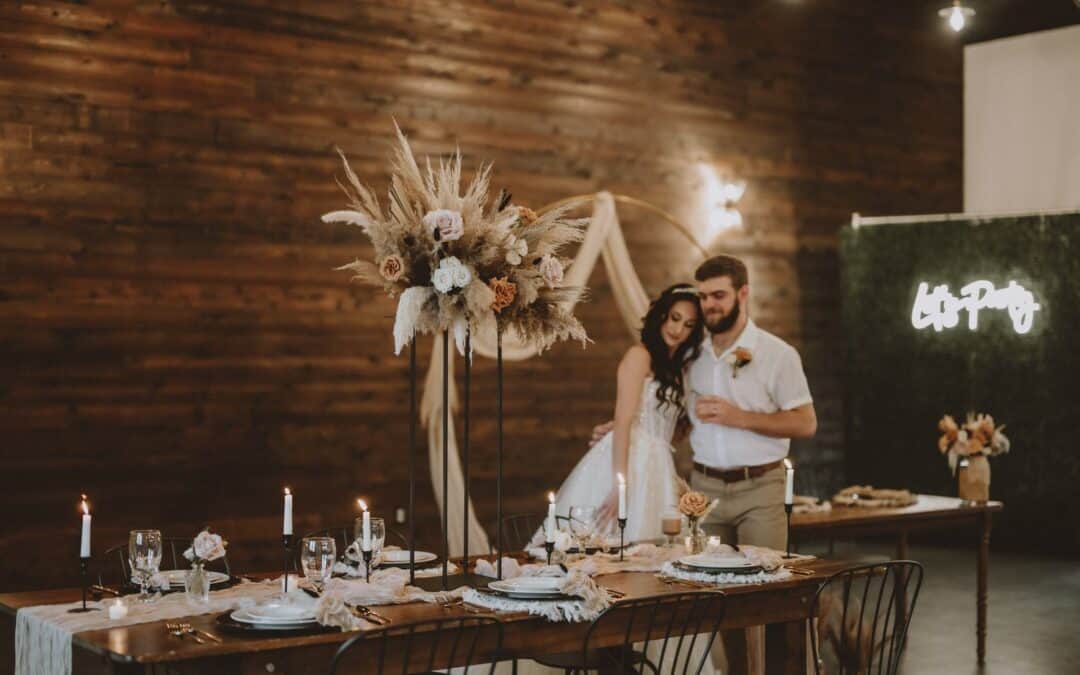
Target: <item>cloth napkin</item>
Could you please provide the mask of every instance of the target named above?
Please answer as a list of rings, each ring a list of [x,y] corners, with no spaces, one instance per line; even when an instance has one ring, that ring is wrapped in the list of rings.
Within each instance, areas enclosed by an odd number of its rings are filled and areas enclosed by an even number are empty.
[[[473,589],[466,589],[462,596],[466,602],[498,611],[517,612],[526,612],[532,615],[541,616],[552,622],[585,622],[594,620],[613,603],[605,590],[599,587],[585,569],[571,569],[565,572],[561,567],[542,565],[525,565],[516,570],[514,577],[507,577],[508,566],[504,558],[504,578],[514,578],[522,576],[547,576],[561,578],[558,588],[562,594],[576,598],[571,600],[527,600],[494,595]]]
[[[364,621],[353,614],[351,606],[403,604],[412,602],[443,603],[462,597],[464,587],[449,591],[430,592],[408,584],[409,576],[407,570],[396,568],[373,570],[370,584],[362,579],[349,579],[335,578],[330,580],[317,601],[313,600],[316,620],[322,625],[340,628],[344,631],[353,630],[365,625]]]

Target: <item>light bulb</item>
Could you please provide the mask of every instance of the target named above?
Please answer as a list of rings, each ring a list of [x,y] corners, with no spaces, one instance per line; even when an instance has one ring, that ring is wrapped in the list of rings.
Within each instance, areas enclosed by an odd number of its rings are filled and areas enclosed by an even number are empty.
[[[954,6],[950,12],[949,21],[950,27],[956,32],[962,31],[966,23],[963,11],[960,6]]]

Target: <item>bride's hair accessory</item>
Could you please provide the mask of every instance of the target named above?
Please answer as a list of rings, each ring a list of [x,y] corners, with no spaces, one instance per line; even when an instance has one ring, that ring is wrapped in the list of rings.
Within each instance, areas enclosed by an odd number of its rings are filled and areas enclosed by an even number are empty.
[[[698,292],[696,288],[690,287],[679,287],[671,291],[671,293],[676,294],[676,293],[687,294],[697,296]]]

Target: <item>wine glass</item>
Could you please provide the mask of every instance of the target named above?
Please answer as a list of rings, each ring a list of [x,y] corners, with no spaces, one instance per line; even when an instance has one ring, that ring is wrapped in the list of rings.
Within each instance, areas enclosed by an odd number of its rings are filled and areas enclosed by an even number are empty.
[[[379,564],[381,552],[384,546],[386,533],[385,520],[380,517],[370,517],[370,528],[372,559],[373,568]],[[363,517],[357,517],[354,523],[354,534],[357,545],[362,555],[363,547]]]
[[[158,573],[162,557],[162,538],[159,530],[132,530],[129,534],[129,544],[128,557],[132,572],[140,588],[138,602],[146,603],[153,600],[147,589],[153,577]]]
[[[335,540],[331,537],[307,537],[302,539],[301,546],[301,564],[304,575],[315,587],[317,591],[321,592],[324,585],[331,577],[337,554]]]
[[[669,508],[664,511],[661,521],[661,529],[667,540],[665,545],[670,546],[675,545],[676,539],[682,530],[682,514],[674,508]]]
[[[578,539],[580,552],[585,553],[588,545],[591,541],[595,525],[597,507],[589,506],[572,506],[569,513],[570,519],[570,526],[572,531]]]

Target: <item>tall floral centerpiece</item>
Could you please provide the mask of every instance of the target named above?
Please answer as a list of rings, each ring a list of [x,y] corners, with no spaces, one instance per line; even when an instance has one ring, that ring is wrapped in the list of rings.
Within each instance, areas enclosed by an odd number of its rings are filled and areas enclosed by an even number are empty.
[[[1011,441],[1003,434],[1004,425],[996,426],[993,417],[988,414],[968,413],[964,425],[958,425],[952,416],[946,414],[939,422],[938,428],[942,433],[938,443],[939,451],[947,456],[950,468],[957,477],[958,496],[967,500],[984,502],[989,499],[990,471],[988,457],[1008,453]]]
[[[555,209],[540,216],[525,206],[513,205],[505,192],[489,203],[490,164],[482,164],[463,193],[461,158],[459,153],[433,167],[430,158],[422,171],[403,133],[397,129],[388,204],[385,210],[370,188],[362,184],[341,153],[346,180],[342,187],[348,199],[348,209],[323,214],[322,220],[359,226],[373,243],[373,259],[358,259],[339,268],[353,272],[357,280],[380,287],[399,301],[393,330],[396,354],[417,335],[448,331],[463,354],[466,334],[494,322],[499,331],[512,330],[524,341],[544,349],[563,339],[589,340],[584,328],[570,309],[584,289],[564,286],[564,268],[569,261],[559,255],[564,246],[581,240],[587,219],[566,219],[566,209]]]

